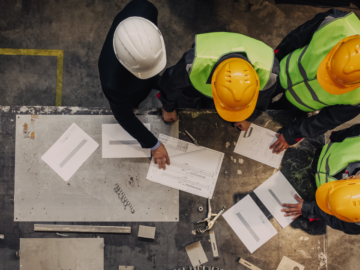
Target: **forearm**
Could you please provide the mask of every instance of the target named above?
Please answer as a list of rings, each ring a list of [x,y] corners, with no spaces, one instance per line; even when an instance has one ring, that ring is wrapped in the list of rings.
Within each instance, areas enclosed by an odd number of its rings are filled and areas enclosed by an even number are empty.
[[[138,141],[143,148],[152,148],[157,146],[158,140],[144,125],[135,115],[131,106],[124,105],[122,106],[110,103],[110,106],[113,112],[115,118],[122,127],[133,137]]]
[[[318,218],[325,221],[326,224],[332,228],[338,230],[342,231],[348,234],[360,234],[360,226],[354,223],[345,222],[333,216],[326,213],[320,209],[315,201],[309,202],[304,200],[303,205],[301,210],[302,212],[304,217],[309,218]]]
[[[356,124],[346,129],[341,130],[332,132],[330,138],[331,142],[341,142],[345,139],[349,137],[353,137],[360,136],[360,124]]]
[[[275,82],[268,89],[261,91],[260,91],[259,95],[255,109],[253,113],[246,121],[252,122],[258,118],[264,112],[268,109],[269,105],[271,102],[273,93],[276,91],[279,82],[278,79],[277,74],[273,74],[273,76],[276,76]]]
[[[348,105],[337,105],[324,108],[317,114],[310,117],[304,118],[296,121],[292,123],[287,127],[282,129],[281,132],[287,142],[291,145],[295,143],[297,138],[307,137],[312,138],[325,133],[326,131],[331,130],[340,125],[350,120],[359,115],[360,111],[360,107]]]

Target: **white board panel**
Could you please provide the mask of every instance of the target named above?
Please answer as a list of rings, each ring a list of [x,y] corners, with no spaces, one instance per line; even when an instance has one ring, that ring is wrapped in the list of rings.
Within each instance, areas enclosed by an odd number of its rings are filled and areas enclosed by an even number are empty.
[[[122,221],[179,221],[179,191],[175,189],[146,180],[146,176],[150,163],[150,158],[106,159],[102,159],[101,147],[95,151],[66,183],[40,158],[67,129],[73,122],[77,125],[101,146],[102,124],[117,124],[115,118],[111,115],[40,115],[36,118],[29,115],[16,115],[16,135],[14,215],[14,221],[57,221],[61,222]],[[171,125],[165,125],[161,117],[156,115],[138,116],[142,122],[151,124],[153,134],[157,137],[160,132],[171,136],[178,137],[178,123]],[[23,131],[26,126],[26,133]]]
[[[104,238],[66,238],[62,239],[58,238],[47,238],[43,239],[31,238],[22,238],[20,241],[20,270],[58,269],[95,270],[104,270]]]

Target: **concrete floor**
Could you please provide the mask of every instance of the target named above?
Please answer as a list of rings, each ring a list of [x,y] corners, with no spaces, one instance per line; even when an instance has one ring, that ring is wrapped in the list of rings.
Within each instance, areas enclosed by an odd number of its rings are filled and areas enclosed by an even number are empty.
[[[80,0],[76,1],[66,0],[0,0],[0,48],[43,49],[64,50],[63,100],[61,105],[70,106],[97,107],[108,107],[108,103],[101,91],[97,67],[97,60],[106,35],[114,17],[129,1],[101,0]],[[213,31],[228,31],[241,33],[263,41],[274,48],[288,32],[320,12],[329,9],[301,5],[275,4],[275,0],[185,0],[179,1],[153,0],[159,11],[159,27],[164,36],[167,48],[168,66],[172,66],[193,43],[195,34]],[[50,106],[55,105],[56,57],[44,56],[8,56],[0,55],[0,105],[37,105]],[[359,269],[360,257],[355,253],[360,244],[357,237],[345,236],[339,232],[328,228],[328,269]],[[141,106],[145,108],[161,106],[155,98],[154,90],[149,99]],[[354,11],[360,18],[360,11],[353,4],[350,8],[338,8],[347,11]],[[360,117],[351,122],[360,124]]]

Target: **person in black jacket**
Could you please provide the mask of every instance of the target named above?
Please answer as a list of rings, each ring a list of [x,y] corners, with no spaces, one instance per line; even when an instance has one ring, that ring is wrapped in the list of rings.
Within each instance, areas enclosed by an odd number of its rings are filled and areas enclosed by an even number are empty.
[[[327,181],[330,179],[334,180],[349,179],[360,179],[360,156],[355,162],[352,156],[346,156],[347,152],[351,155],[349,150],[344,150],[345,146],[349,149],[353,147],[356,154],[356,152],[360,143],[360,124],[358,124],[346,129],[339,131],[333,132],[330,137],[331,143],[324,147],[322,153],[326,154],[330,157],[334,158],[335,161],[338,160],[344,164],[339,164],[338,166],[342,167],[345,163],[349,165],[339,171],[336,167],[333,175],[328,175]],[[302,199],[295,195],[295,199],[300,203],[296,204],[283,204],[284,208],[281,212],[286,212],[285,216],[294,216],[293,220],[302,215],[307,218],[315,219],[317,218],[325,221],[327,225],[333,228],[344,232],[348,234],[360,234],[360,222],[349,222],[343,221],[336,217],[325,212],[321,209],[316,201],[309,202]],[[330,155],[331,147],[329,151],[327,146],[333,146],[336,142],[340,146],[336,148],[345,153],[342,157],[335,152]],[[317,157],[315,157],[312,168],[313,172],[319,171],[319,163],[324,161],[328,158],[323,158],[320,156],[319,162]],[[317,184],[319,187],[323,187],[324,183],[318,180]],[[318,176],[318,173],[314,173],[314,176]],[[350,140],[343,144],[346,139]],[[323,174],[321,170],[319,174]],[[331,171],[332,167],[328,169]]]
[[[159,168],[165,168],[165,163],[170,164],[170,160],[166,148],[143,124],[135,115],[133,111],[149,94],[156,83],[159,73],[166,67],[166,54],[164,41],[160,31],[157,27],[157,20],[158,12],[155,6],[151,3],[145,0],[133,0],[116,16],[108,33],[100,55],[98,65],[102,89],[105,95],[108,100],[114,116],[120,125],[133,137],[137,140],[143,148],[150,148],[154,158],[154,162],[159,164]]]
[[[329,50],[334,47],[325,48],[328,42],[323,38],[314,37],[316,32],[326,27],[334,33],[332,41],[336,43],[339,39],[343,38],[339,33],[337,26],[340,20],[346,17],[355,16],[356,19],[352,20],[356,27],[344,23],[351,30],[347,31],[355,38],[359,33],[356,32],[359,24],[358,20],[353,13],[349,13],[334,9],[318,14],[313,18],[289,33],[275,49],[275,56],[280,62],[280,86],[275,92],[274,96],[278,94],[283,93],[282,97],[277,101],[269,105],[269,109],[282,110],[287,110],[301,113],[320,110],[320,112],[308,118],[305,113],[303,118],[290,124],[290,125],[279,130],[278,139],[270,148],[275,153],[279,153],[295,143],[304,137],[312,138],[322,134],[331,129],[356,117],[360,112],[360,108],[357,101],[350,97],[346,102],[342,101],[340,91],[348,86],[339,89],[339,93],[335,93],[330,103],[326,102],[327,94],[322,93],[323,90],[315,91],[320,88],[316,83],[317,79],[321,86],[325,91],[330,92],[322,82],[319,77],[319,73],[313,74],[314,65],[310,64],[309,57],[316,58],[320,52],[311,51],[311,42],[317,42],[324,50]],[[311,94],[313,101],[306,100],[299,96],[300,91],[308,91],[307,97]],[[324,58],[318,57],[317,62],[326,61],[327,57]],[[314,108],[313,104],[319,107],[318,109]],[[281,86],[286,85],[287,90]],[[355,72],[357,67],[352,67]],[[341,25],[338,29],[343,29]],[[354,63],[359,61],[354,59]],[[317,71],[321,68],[321,63]],[[290,73],[294,74],[291,78]],[[308,70],[305,69],[307,64]]]

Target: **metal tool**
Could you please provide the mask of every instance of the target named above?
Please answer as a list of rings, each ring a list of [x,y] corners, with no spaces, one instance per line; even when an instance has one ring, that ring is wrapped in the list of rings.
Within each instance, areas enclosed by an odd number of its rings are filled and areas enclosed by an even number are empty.
[[[195,145],[200,146],[197,140],[186,130],[183,131],[188,135]]]
[[[201,206],[199,206],[197,210],[201,212],[203,211],[203,207]]]
[[[202,220],[196,222],[193,224],[198,224],[200,223],[207,222],[207,225],[201,229],[197,229],[198,234],[199,233],[203,233],[206,231],[211,229],[215,223],[218,218],[222,215],[225,210],[225,206],[216,214],[212,214],[212,211],[210,202],[210,198],[208,198],[208,213],[206,218]]]

